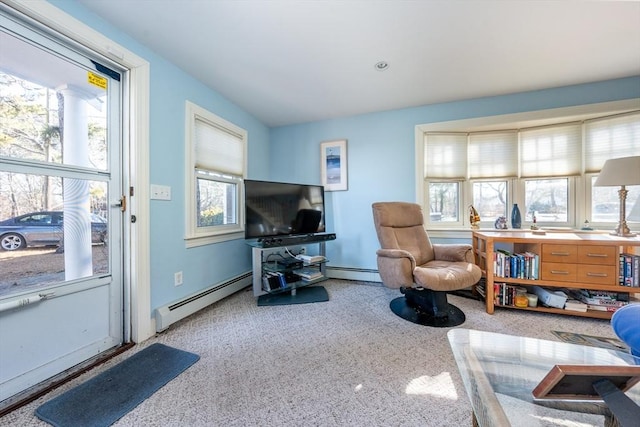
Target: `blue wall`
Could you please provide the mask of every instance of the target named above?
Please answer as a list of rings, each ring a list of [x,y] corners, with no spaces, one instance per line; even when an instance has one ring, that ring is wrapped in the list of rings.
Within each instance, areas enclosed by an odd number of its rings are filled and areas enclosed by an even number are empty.
[[[640,97],[640,76],[632,78],[525,93],[426,106],[271,129],[216,92],[205,87],[198,81],[85,9],[81,4],[62,0],[50,0],[53,4],[150,62],[151,66],[150,103],[150,183],[168,185],[172,188],[172,201],[151,201],[151,309],[155,308],[211,285],[250,270],[251,262],[249,249],[242,240],[190,249],[186,249],[184,241],[184,101],[189,100],[246,129],[249,135],[248,160],[248,178],[315,184],[320,184],[320,143],[327,140],[348,139],[349,191],[327,192],[328,230],[338,233],[337,240],[326,245],[331,266],[376,269],[375,252],[378,246],[371,218],[371,204],[375,201],[396,200],[415,201],[414,154],[415,125],[444,121],[538,110]],[[173,287],[173,274],[177,271],[184,271],[184,285],[179,288]]]
[[[629,78],[522,93],[425,106],[271,129],[270,137],[271,159],[271,177],[276,180],[291,180],[293,176],[304,183],[320,183],[320,143],[329,140],[348,139],[348,191],[327,192],[327,230],[337,233],[337,240],[327,245],[327,254],[331,266],[370,269],[377,269],[375,255],[378,244],[372,219],[371,204],[376,201],[415,201],[415,125],[565,107],[635,98],[640,97],[640,76]]]

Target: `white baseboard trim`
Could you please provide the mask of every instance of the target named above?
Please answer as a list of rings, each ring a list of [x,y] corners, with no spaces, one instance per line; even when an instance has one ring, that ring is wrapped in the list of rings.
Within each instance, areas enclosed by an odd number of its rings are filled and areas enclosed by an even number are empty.
[[[334,279],[355,280],[371,282],[382,282],[379,274],[377,270],[369,269],[352,268],[342,267],[332,267],[328,266],[326,270],[326,276]]]

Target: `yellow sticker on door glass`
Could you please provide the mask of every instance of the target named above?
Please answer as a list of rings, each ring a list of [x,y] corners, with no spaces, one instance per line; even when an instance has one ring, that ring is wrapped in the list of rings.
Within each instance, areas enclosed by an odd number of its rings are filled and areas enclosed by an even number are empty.
[[[88,83],[98,87],[106,90],[107,86],[107,80],[106,78],[89,71],[88,74]]]

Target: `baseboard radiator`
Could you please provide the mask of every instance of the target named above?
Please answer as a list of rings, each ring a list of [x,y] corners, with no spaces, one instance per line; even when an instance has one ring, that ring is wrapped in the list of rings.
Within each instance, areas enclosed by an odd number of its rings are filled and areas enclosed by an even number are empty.
[[[326,273],[327,277],[331,278],[349,280],[354,280],[372,282],[382,282],[378,270],[370,269],[355,268],[343,267],[337,267],[327,266]]]
[[[220,300],[252,284],[252,272],[247,272],[224,282],[210,287],[165,306],[156,309],[155,315],[156,323],[156,331],[161,332],[165,330],[172,324],[206,307],[211,304]]]

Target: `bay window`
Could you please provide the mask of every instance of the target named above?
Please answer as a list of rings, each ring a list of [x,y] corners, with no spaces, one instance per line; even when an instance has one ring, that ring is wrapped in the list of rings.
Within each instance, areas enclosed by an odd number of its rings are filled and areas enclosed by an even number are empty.
[[[587,220],[595,228],[610,229],[618,222],[619,202],[616,187],[594,187],[593,183],[605,161],[612,158],[640,155],[640,111],[636,109],[619,114],[590,114],[568,120],[561,119],[529,120],[481,126],[481,119],[473,119],[473,127],[466,129],[466,121],[445,123],[448,130],[444,131],[435,126],[424,126],[419,154],[423,156],[423,170],[419,172],[423,180],[424,195],[417,198],[425,202],[425,223],[431,228],[468,228],[469,222],[466,208],[472,204],[481,217],[481,228],[493,228],[495,220],[502,215],[508,219],[513,204],[518,203],[522,212],[523,228],[529,228],[535,218],[538,225],[565,228],[581,228]],[[640,186],[628,186],[627,213],[640,198]],[[429,127],[439,129],[430,132]]]

